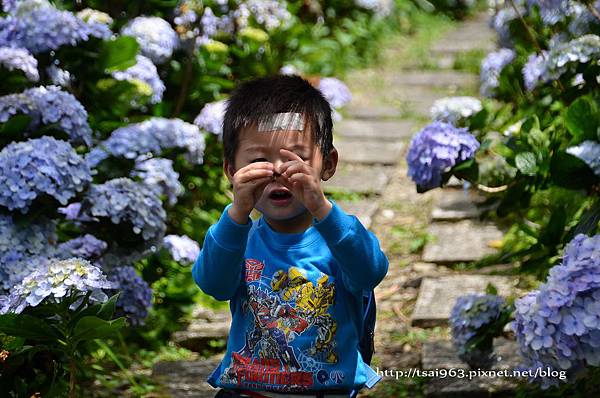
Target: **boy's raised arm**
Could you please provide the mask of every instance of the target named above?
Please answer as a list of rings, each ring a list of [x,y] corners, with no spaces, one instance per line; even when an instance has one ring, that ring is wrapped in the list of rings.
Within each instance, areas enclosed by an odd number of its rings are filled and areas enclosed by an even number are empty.
[[[212,225],[208,230],[200,253],[192,268],[192,276],[201,290],[219,300],[227,300],[233,297],[240,283],[245,250],[249,231],[253,225],[249,217],[247,224],[239,224],[230,218],[227,211],[232,204],[227,204],[218,222]]]
[[[333,255],[339,263],[342,269],[344,282],[349,289],[354,291],[365,290],[372,290],[383,279],[387,272],[389,263],[387,258],[380,248],[379,241],[373,233],[365,229],[356,216],[347,215],[333,200],[329,199],[333,206],[327,216],[320,221],[313,219],[313,225],[321,234],[326,241]]]

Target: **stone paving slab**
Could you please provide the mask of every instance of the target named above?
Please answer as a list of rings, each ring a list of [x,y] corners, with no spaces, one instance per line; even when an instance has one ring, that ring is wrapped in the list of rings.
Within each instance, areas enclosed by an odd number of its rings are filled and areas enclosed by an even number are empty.
[[[328,180],[322,182],[323,188],[326,192],[336,191],[353,192],[363,194],[381,194],[389,180],[389,176],[393,172],[393,168],[389,166],[379,166],[375,165],[367,166],[356,164],[339,163],[336,169],[334,176]]]
[[[172,398],[213,398],[217,390],[211,386],[205,381],[212,372],[219,364],[222,358],[222,354],[210,358],[194,361],[161,361],[154,364],[152,371],[152,377],[163,385]]]
[[[517,279],[509,276],[496,276],[469,274],[461,274],[459,275],[453,275],[434,277],[424,277],[421,283],[417,300],[411,318],[411,325],[421,327],[433,327],[447,324],[452,309],[458,297],[470,293],[484,293],[488,284],[490,283],[495,286],[500,296],[507,296],[514,292]]]
[[[366,200],[351,201],[341,200],[336,202],[346,214],[355,215],[360,221],[366,229],[369,229],[371,225],[373,216],[377,210],[379,205],[377,201],[373,200]]]
[[[503,232],[493,223],[483,223],[472,220],[462,220],[455,222],[436,222],[429,225],[427,232],[432,238],[426,245],[423,252],[422,261],[444,264],[450,264],[460,262],[465,262],[476,261],[486,256],[497,252],[493,245],[503,238]]]
[[[431,219],[435,221],[448,221],[472,218],[478,218],[485,210],[481,203],[485,201],[486,197],[477,191],[471,190],[460,190],[449,188],[451,189],[443,189],[438,193],[438,197],[431,213]]]
[[[342,140],[335,145],[339,153],[339,161],[350,163],[375,164],[394,165],[400,160],[404,144],[400,142],[396,143],[384,142],[378,142],[358,140]]]
[[[185,330],[174,332],[171,338],[178,345],[196,352],[202,352],[203,349],[206,348],[211,340],[220,339],[227,339],[231,322],[231,315],[229,311],[215,311],[197,306],[193,313],[193,320]]]
[[[436,340],[432,341],[423,342],[421,364],[422,369],[448,369],[452,368],[469,369],[469,365],[458,358],[456,350],[451,340]],[[521,360],[517,342],[503,337],[498,337],[494,339],[494,350],[498,360],[491,369],[512,369],[518,366]]]
[[[447,70],[442,70],[438,71],[407,71],[386,77],[386,81],[387,85],[395,89],[407,87],[419,87],[446,88],[452,87],[471,88],[476,88],[479,82],[478,76],[469,73]],[[444,95],[440,93],[440,98]]]
[[[415,123],[407,120],[367,120],[345,119],[335,125],[334,133],[344,138],[372,139],[377,141],[386,140],[393,140],[397,141],[412,137],[415,131]]]
[[[362,103],[354,97],[352,102],[344,108],[344,114],[349,116],[354,119],[376,120],[387,119],[397,119],[403,116],[402,110],[392,106],[382,105],[377,106],[365,103]],[[339,121],[335,126],[340,123]]]

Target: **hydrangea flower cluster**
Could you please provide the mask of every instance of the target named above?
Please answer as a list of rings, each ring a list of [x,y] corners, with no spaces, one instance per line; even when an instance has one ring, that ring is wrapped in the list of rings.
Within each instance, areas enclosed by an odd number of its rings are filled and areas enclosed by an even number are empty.
[[[67,142],[58,140],[48,136],[21,142],[14,142],[6,146],[0,153],[0,205],[12,210],[19,209],[24,215],[34,200],[42,194],[50,195],[64,205],[87,185],[92,179],[90,169],[84,161]]]
[[[568,26],[568,30],[574,38],[590,33],[594,24],[599,24],[600,22],[596,16],[585,6],[575,2],[571,2],[571,20]],[[600,13],[600,0],[598,0],[591,6]]]
[[[347,86],[340,80],[336,78],[326,77],[319,80],[318,88],[334,109],[342,107],[351,101],[352,97],[351,93]]]
[[[468,118],[482,110],[482,105],[480,100],[474,97],[462,96],[457,97],[447,97],[435,101],[431,109],[431,113],[433,120],[447,122],[455,125],[462,120]]]
[[[185,235],[168,235],[163,238],[163,243],[165,247],[170,253],[174,260],[178,262],[184,262],[191,263],[195,262],[198,257],[200,252],[200,248],[197,242]]]
[[[551,268],[546,282],[540,285],[539,289],[529,293],[515,302],[515,320],[511,323],[522,355],[525,359],[524,369],[532,369],[538,367],[567,370],[567,380],[573,380],[589,366],[600,367],[600,235],[589,237],[583,234],[577,234],[565,248],[562,263]],[[555,378],[541,378],[542,388],[559,384]]]
[[[23,72],[28,80],[35,82],[39,81],[39,73],[37,67],[38,63],[36,58],[27,50],[23,48],[0,47],[0,65],[1,65],[10,71],[19,70]]]
[[[450,314],[449,321],[454,344],[457,349],[459,358],[470,364],[475,364],[479,363],[482,367],[486,367],[492,359],[492,351],[490,346],[488,350],[476,347],[475,350],[468,350],[467,345],[478,333],[482,329],[498,320],[505,309],[505,302],[503,298],[495,295],[485,294],[468,294],[458,298]]]
[[[489,53],[481,63],[480,78],[481,85],[480,86],[480,92],[482,96],[492,97],[495,89],[499,86],[499,80],[500,74],[504,68],[506,66],[513,61],[516,55],[514,50],[506,48],[502,48],[497,51]]]
[[[202,129],[218,136],[220,141],[222,140],[224,115],[226,110],[227,102],[226,100],[220,100],[205,105],[195,119],[193,123]]]
[[[81,41],[87,41],[91,37],[106,39],[112,34],[109,28],[104,24],[98,23],[87,23],[70,12],[58,10],[46,0],[23,0],[8,8],[10,12],[7,16],[0,18],[0,46],[24,48],[35,54],[57,49],[66,45],[74,46]]]
[[[391,13],[394,6],[393,1],[387,0],[355,0],[355,4],[360,7],[373,11],[377,15],[381,17],[385,17]]]
[[[121,293],[116,303],[115,310],[115,316],[125,316],[133,326],[143,325],[149,309],[152,305],[153,292],[147,283],[139,276],[134,268],[129,266],[115,268],[109,272],[108,279],[116,286],[114,290],[109,290],[108,293],[113,295],[120,291]]]
[[[529,55],[527,61],[522,70],[524,84],[527,91],[531,91],[538,85],[542,78],[545,72],[545,61],[548,56],[548,52],[544,50],[541,54],[534,53]]]
[[[142,55],[151,59],[154,63],[161,64],[168,60],[178,45],[178,35],[168,22],[161,18],[153,16],[141,16],[135,18],[127,23],[121,30],[121,34],[131,36],[135,38],[139,44]]]
[[[509,27],[510,22],[518,17],[516,11],[511,7],[508,8],[504,8],[498,11],[494,17],[490,20],[490,24],[492,28],[496,31],[498,38],[499,45],[503,48],[513,48],[513,42]],[[524,14],[524,10],[519,7],[518,8],[522,16]]]
[[[166,88],[163,82],[160,78],[156,67],[151,60],[142,55],[136,55],[136,64],[124,70],[111,72],[111,75],[115,80],[128,81],[133,83],[142,82],[147,85],[149,89],[147,94],[151,96],[150,101],[151,104],[161,103],[163,94]],[[142,90],[145,94],[145,90]]]
[[[567,148],[566,151],[567,153],[577,157],[584,161],[596,175],[600,177],[600,143],[595,142],[590,140],[586,140],[579,145]]]
[[[86,234],[84,235],[59,244],[58,251],[65,258],[76,257],[90,260],[101,256],[101,255],[107,248],[107,243],[90,234]]]
[[[168,204],[171,206],[177,202],[177,197],[181,195],[185,190],[179,181],[179,174],[173,168],[173,161],[169,159],[157,158],[149,158],[141,157],[136,160],[135,166],[131,173],[131,177],[140,177],[144,183],[154,190],[159,195],[165,195],[168,199]]]
[[[473,157],[480,144],[474,136],[470,134],[466,128],[458,128],[449,123],[434,121],[413,136],[407,154],[408,174],[424,191],[441,186],[443,172],[448,168]]]
[[[109,25],[113,24],[113,19],[106,13],[93,9],[89,8],[85,8],[76,14],[79,18],[88,23],[95,23]]]
[[[69,71],[65,70],[54,65],[51,65],[46,68],[46,72],[51,82],[55,85],[63,87],[67,87],[71,85],[72,77]]]
[[[25,277],[21,283],[12,288],[7,298],[3,301],[0,313],[21,313],[27,306],[34,307],[46,299],[50,302],[58,303],[64,298],[74,293],[91,292],[89,302],[104,302],[109,298],[103,290],[113,288],[115,284],[108,281],[100,268],[96,267],[86,260],[77,258],[72,258],[65,260],[54,260],[44,267],[35,270]],[[74,309],[81,303],[74,302],[69,309]]]
[[[70,141],[76,144],[83,143],[89,146],[92,142],[92,131],[87,121],[87,111],[73,95],[56,86],[42,86],[25,90],[21,93],[7,95],[0,98],[0,122],[5,122],[17,113],[22,113],[32,118],[29,129],[36,129],[40,123],[49,124],[58,124],[70,137]]]
[[[204,137],[197,126],[178,119],[170,119],[154,117],[140,123],[128,125],[114,130],[110,137],[87,154],[86,160],[91,167],[95,167],[98,163],[111,155],[117,157],[123,157],[127,159],[135,159],[142,155],[150,153],[155,156],[159,156],[163,150],[171,148],[180,148],[186,150],[186,159],[193,164],[202,164],[205,146]]]
[[[175,16],[174,21],[176,25],[176,30],[179,34],[180,38],[186,42],[191,43],[193,48],[197,49],[199,45],[208,43],[219,33],[224,33],[230,35],[234,33],[235,28],[233,18],[227,14],[216,16],[211,7],[204,7],[196,1],[192,0],[184,0],[175,10]],[[226,2],[223,3],[222,11],[228,11],[228,7]],[[203,14],[199,17],[200,11]]]
[[[127,178],[116,178],[99,185],[91,185],[82,203],[82,210],[86,216],[98,218],[106,218],[115,224],[127,222],[131,223],[135,234],[142,234],[144,240],[150,240],[157,239],[164,234],[166,227],[165,223],[166,213],[162,206],[162,202],[153,190],[144,192],[144,185],[133,181]]]
[[[48,220],[44,220],[24,225],[16,224],[11,215],[4,215],[0,213],[0,291],[9,289],[16,284],[20,283],[23,278],[32,271],[39,268],[47,263],[49,257],[53,257],[56,253],[54,242],[58,241],[55,223]]]
[[[527,6],[529,10],[533,9],[534,7],[538,7],[543,23],[547,25],[553,25],[565,19],[566,16],[570,14],[571,1],[567,0],[527,0]]]
[[[249,21],[251,16],[259,24],[265,27],[268,32],[278,28],[285,26],[287,22],[291,20],[291,13],[287,10],[287,1],[265,0],[247,0],[239,4],[236,10],[232,14],[236,20],[238,28],[242,29],[249,26]]]

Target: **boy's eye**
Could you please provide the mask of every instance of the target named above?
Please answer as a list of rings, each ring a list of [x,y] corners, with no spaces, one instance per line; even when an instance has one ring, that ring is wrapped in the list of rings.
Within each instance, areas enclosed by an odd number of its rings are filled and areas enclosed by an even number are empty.
[[[252,159],[251,163],[262,161],[268,161],[267,159],[263,158],[258,158],[253,160]]]

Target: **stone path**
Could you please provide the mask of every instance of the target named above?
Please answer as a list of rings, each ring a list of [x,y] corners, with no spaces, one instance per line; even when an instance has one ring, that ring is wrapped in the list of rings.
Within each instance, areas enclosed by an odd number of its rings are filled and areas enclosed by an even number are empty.
[[[514,292],[514,280],[510,277],[460,273],[448,267],[458,262],[473,261],[494,252],[503,232],[494,225],[478,219],[490,208],[483,193],[473,189],[463,190],[460,180],[444,188],[417,194],[414,183],[407,177],[405,157],[409,140],[426,122],[433,100],[458,93],[477,93],[477,76],[449,69],[427,71],[398,69],[401,63],[390,62],[386,67],[357,71],[346,78],[353,93],[353,101],[344,111],[345,119],[335,125],[334,143],[341,156],[335,176],[324,184],[324,189],[331,194],[355,196],[357,200],[345,199],[336,200],[347,213],[356,215],[378,238],[391,263],[388,274],[376,290],[378,313],[373,368],[400,369],[411,367],[434,368],[465,367],[456,356],[449,340],[447,319],[454,300],[459,294],[484,291],[488,283],[495,284],[500,294],[508,295]],[[215,393],[203,382],[219,360],[219,355],[211,359],[199,361],[160,362],[154,366],[153,376],[162,382],[173,398],[188,397],[212,397]],[[462,51],[487,50],[494,45],[484,15],[464,23],[431,48],[440,68],[449,67]],[[173,338],[179,345],[198,351],[202,350],[210,339],[225,338],[227,334],[228,315],[198,310],[192,323],[186,330],[176,333]],[[428,396],[480,396],[491,391],[510,392],[514,386],[507,384],[495,385],[484,378],[471,383],[429,381],[423,392]],[[360,397],[393,397],[383,391],[396,381],[383,379],[375,389],[362,392]],[[514,359],[514,341],[502,341],[499,346],[505,358],[503,365]]]

